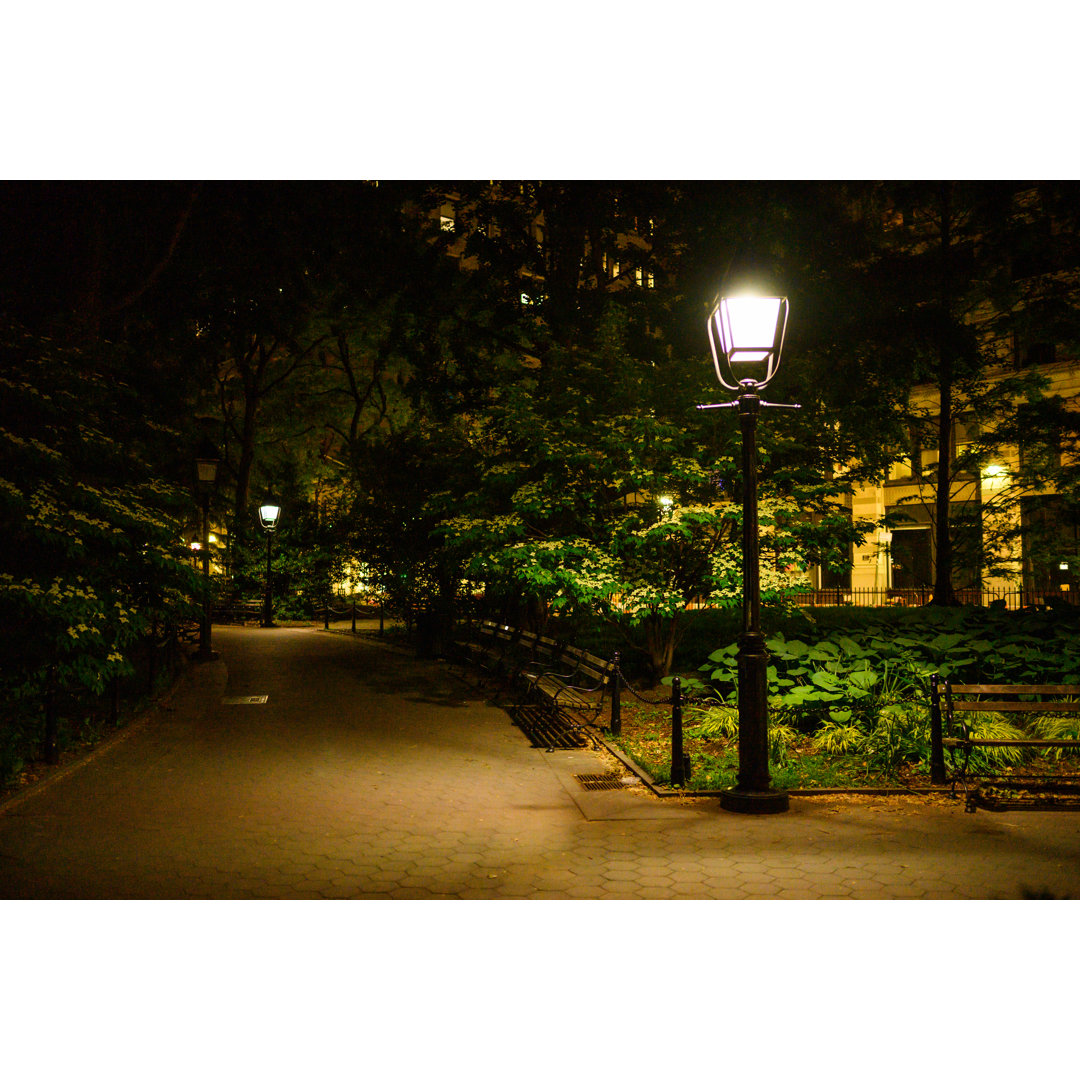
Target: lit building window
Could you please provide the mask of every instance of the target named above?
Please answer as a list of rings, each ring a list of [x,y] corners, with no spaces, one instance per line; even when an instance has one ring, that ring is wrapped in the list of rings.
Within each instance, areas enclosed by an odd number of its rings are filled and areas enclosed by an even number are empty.
[[[912,456],[906,456],[890,463],[888,474],[888,479],[893,481],[910,479],[913,477]]]
[[[963,417],[954,421],[953,430],[953,461],[972,449],[979,436],[979,426],[978,421],[971,417]]]
[[[455,225],[454,218],[444,214],[440,216],[440,229],[445,232],[453,232]]]
[[[644,270],[640,267],[635,270],[636,283],[642,287],[651,288],[655,287],[655,278],[653,272]]]

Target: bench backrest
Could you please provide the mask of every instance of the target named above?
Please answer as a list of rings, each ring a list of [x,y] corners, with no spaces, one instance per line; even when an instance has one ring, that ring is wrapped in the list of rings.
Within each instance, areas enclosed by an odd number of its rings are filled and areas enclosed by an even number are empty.
[[[943,684],[946,701],[946,708],[949,713],[958,711],[1015,712],[1080,712],[1080,685],[1052,684],[950,684],[946,679]],[[1030,695],[1075,696],[1075,701],[1053,701],[1031,700]],[[956,694],[974,695],[957,700]]]
[[[572,647],[568,647],[563,654],[563,660],[572,666],[573,673],[570,677],[579,675],[599,682],[609,678],[613,668],[613,660],[605,659]]]

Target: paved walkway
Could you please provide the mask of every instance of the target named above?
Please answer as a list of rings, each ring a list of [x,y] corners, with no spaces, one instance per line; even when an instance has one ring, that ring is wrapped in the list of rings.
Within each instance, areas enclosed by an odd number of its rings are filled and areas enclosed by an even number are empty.
[[[656,898],[1023,898],[1027,893],[1080,897],[1080,813],[967,814],[958,806],[928,806],[902,799],[795,799],[785,816],[749,817],[723,812],[712,800],[658,800],[642,790],[585,791],[576,776],[607,771],[611,759],[591,751],[533,750],[504,711],[486,702],[445,667],[371,638],[303,629],[214,629],[222,660],[195,667],[177,692],[130,732],[73,769],[0,807],[0,898]],[[264,694],[265,704],[232,703]]]

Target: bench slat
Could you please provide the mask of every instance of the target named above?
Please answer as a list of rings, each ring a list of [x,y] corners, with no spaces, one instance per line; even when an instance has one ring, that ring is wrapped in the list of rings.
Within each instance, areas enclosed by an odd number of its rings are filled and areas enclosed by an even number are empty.
[[[1029,712],[1080,712],[1080,701],[1074,702],[1046,701],[1047,702],[1006,700],[958,701],[954,700],[951,704],[952,711],[989,712],[1004,712],[1008,711]]]
[[[981,739],[943,738],[942,745],[949,748],[957,748],[981,746],[1012,747],[1069,747],[1080,749],[1080,741],[1076,740],[1041,739]]]
[[[1080,696],[1080,685],[1008,684],[947,684],[953,694],[959,693],[1028,694],[1038,693],[1045,694],[1066,695],[1070,694]]]

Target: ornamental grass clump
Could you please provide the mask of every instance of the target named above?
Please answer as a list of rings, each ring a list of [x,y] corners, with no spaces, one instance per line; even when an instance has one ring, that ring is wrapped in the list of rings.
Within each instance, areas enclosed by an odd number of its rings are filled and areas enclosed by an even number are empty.
[[[1020,740],[1026,737],[1025,731],[998,713],[977,711],[965,715],[968,729],[972,738],[978,740]],[[1022,746],[989,746],[973,748],[969,760],[969,767],[973,772],[1021,765],[1030,755],[1030,749]]]
[[[1067,739],[1080,740],[1080,715],[1046,715],[1035,718],[1031,725],[1031,733],[1034,738],[1045,739]],[[1077,749],[1066,747],[1052,747],[1046,749],[1047,755],[1056,759],[1077,753]],[[1072,701],[1076,699],[1065,699]]]

